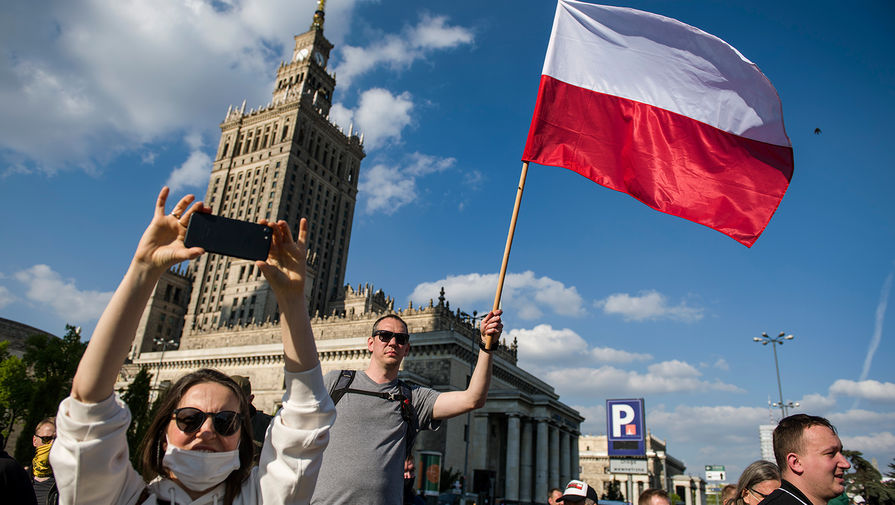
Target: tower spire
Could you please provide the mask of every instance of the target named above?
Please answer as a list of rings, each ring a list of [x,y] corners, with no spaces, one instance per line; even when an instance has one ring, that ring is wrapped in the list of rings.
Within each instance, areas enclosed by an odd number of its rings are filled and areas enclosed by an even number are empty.
[[[317,10],[315,11],[311,27],[309,27],[313,30],[323,30],[324,20],[325,12],[324,14],[325,2],[327,0],[318,0]]]

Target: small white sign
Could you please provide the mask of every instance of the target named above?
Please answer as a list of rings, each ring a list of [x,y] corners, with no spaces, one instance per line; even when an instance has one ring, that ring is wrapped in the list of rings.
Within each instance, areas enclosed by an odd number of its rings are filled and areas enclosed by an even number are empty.
[[[611,458],[609,469],[610,473],[627,474],[648,474],[647,459],[623,458]]]
[[[716,471],[706,471],[706,481],[726,481],[726,473],[724,470]]]

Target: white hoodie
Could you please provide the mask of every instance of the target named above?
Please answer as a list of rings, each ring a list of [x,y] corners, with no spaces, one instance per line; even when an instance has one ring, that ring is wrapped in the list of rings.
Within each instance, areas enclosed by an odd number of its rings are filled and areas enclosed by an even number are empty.
[[[142,492],[147,485],[130,464],[125,433],[131,421],[130,412],[116,393],[98,404],[87,404],[68,397],[60,405],[56,421],[57,436],[50,454],[61,505],[137,505]],[[299,373],[285,373],[286,389],[281,410],[272,420],[266,436],[258,467],[254,468],[234,501],[234,505],[286,504],[308,504],[313,493],[323,452],[329,440],[329,430],[335,420],[335,408],[323,382],[319,365],[313,369]],[[181,487],[166,478],[157,478],[148,485],[150,497],[140,505],[156,505],[159,500],[175,505],[219,505],[223,503],[224,488],[223,484],[193,501]]]

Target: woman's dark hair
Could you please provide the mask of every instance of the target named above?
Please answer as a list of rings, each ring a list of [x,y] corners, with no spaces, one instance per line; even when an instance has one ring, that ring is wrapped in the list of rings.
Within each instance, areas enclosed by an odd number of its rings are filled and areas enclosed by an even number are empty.
[[[756,485],[767,480],[781,480],[781,475],[778,466],[771,462],[764,460],[758,460],[747,466],[742,473],[738,481],[735,498],[728,503],[742,504],[745,503],[743,499],[744,490],[751,489]]]
[[[239,411],[242,416],[240,430],[239,455],[240,467],[229,474],[225,481],[224,505],[230,505],[239,493],[243,482],[251,473],[254,448],[248,399],[234,380],[221,372],[211,369],[200,369],[182,377],[168,389],[141,443],[141,459],[143,475],[147,482],[159,475],[167,476],[168,472],[162,465],[165,452],[166,431],[174,410],[188,390],[195,385],[205,383],[216,383],[229,388],[239,402]]]

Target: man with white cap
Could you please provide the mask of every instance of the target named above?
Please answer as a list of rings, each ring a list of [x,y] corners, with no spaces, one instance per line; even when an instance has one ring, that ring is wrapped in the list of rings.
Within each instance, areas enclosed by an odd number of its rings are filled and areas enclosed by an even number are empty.
[[[598,496],[595,490],[585,482],[578,480],[571,480],[567,485],[563,494],[557,501],[565,505],[598,505]]]

